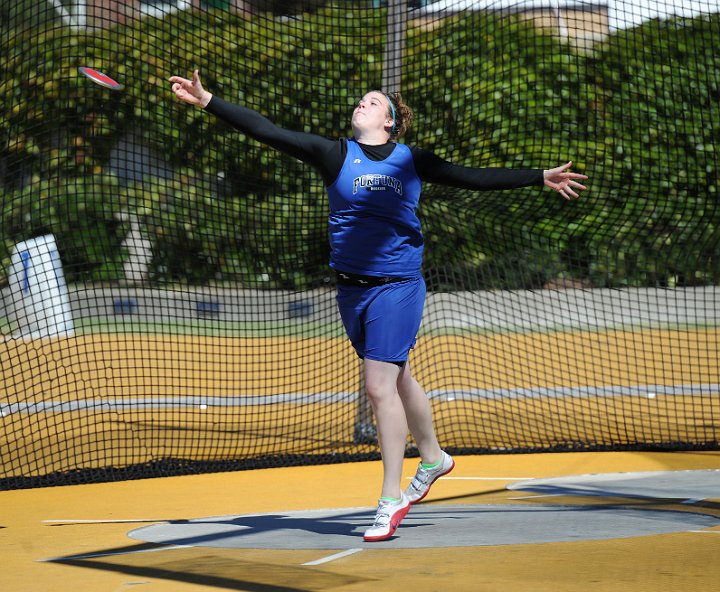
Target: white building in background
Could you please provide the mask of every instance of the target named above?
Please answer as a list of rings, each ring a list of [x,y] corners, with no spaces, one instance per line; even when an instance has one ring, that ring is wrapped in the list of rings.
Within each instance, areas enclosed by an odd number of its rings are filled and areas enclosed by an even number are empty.
[[[590,11],[594,7],[604,6],[607,10],[609,31],[636,26],[647,20],[654,18],[689,17],[720,12],[720,0],[607,0],[603,1],[563,0],[436,0],[414,11],[419,15],[437,15],[444,12],[449,14],[466,10],[483,10],[513,13],[543,10],[568,11]]]
[[[650,19],[657,18],[692,17],[720,12],[720,0],[436,0],[409,12],[410,18],[430,24],[445,16],[472,10],[504,15],[517,15],[532,22],[538,27],[550,30],[579,49],[588,49],[614,31],[637,26]]]
[[[532,21],[535,26],[552,32],[579,49],[589,49],[597,42],[606,38],[610,31],[610,4],[608,0],[592,0],[584,2],[573,0],[438,0],[410,12],[410,18],[422,22],[433,23],[445,16],[467,11],[479,11],[506,16],[516,15],[523,19]]]

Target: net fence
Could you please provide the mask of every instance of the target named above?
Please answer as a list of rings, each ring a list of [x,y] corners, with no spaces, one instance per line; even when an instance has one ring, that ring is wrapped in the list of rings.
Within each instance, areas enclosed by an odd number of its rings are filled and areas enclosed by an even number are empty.
[[[0,288],[0,459],[0,489],[308,463],[338,462],[379,457],[372,415],[364,396],[360,363],[346,340],[334,300],[334,279],[328,267],[327,198],[321,177],[307,165],[250,139],[207,113],[174,100],[167,78],[199,70],[208,91],[258,111],[282,127],[333,137],[349,137],[353,104],[370,89],[400,90],[417,117],[404,142],[429,149],[455,163],[479,167],[550,168],[571,160],[590,180],[582,199],[568,203],[546,188],[476,192],[426,184],[419,211],[426,242],[424,273],[428,289],[424,319],[410,365],[430,398],[441,446],[458,453],[633,449],[717,449],[720,430],[718,130],[720,89],[720,10],[715,0],[497,1],[185,0],[0,0]],[[77,72],[83,66],[101,71],[123,85],[118,92],[96,85]]]

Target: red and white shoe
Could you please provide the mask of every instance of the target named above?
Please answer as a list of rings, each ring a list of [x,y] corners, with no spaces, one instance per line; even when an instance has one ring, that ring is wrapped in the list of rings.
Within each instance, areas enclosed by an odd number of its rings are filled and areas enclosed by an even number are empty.
[[[393,535],[410,508],[410,502],[405,494],[401,494],[401,499],[397,502],[384,499],[380,500],[377,509],[373,525],[364,532],[364,541],[369,542],[374,542],[386,540]]]
[[[421,462],[419,465],[417,471],[410,484],[406,489],[404,493],[413,505],[425,498],[434,482],[441,477],[451,472],[455,465],[455,463],[451,456],[442,450],[442,455],[441,460],[435,468],[429,469],[424,469]]]

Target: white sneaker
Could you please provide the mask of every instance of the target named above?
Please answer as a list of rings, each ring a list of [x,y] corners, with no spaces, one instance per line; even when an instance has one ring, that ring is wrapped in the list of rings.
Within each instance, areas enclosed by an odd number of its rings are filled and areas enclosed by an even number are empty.
[[[405,491],[405,496],[409,499],[411,504],[415,504],[425,498],[434,482],[439,478],[449,473],[454,468],[455,463],[451,456],[442,450],[442,456],[440,462],[435,468],[429,469],[423,468],[422,463],[419,464],[417,471],[410,484]]]
[[[373,525],[364,532],[364,540],[368,542],[375,542],[385,540],[392,536],[409,510],[410,508],[410,502],[405,494],[401,494],[400,500],[396,502],[382,499],[379,502]]]

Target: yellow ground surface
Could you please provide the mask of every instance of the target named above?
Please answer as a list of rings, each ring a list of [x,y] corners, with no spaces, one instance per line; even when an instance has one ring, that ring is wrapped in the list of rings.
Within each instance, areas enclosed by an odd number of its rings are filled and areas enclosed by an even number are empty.
[[[127,554],[136,543],[126,533],[148,522],[245,513],[372,506],[378,494],[380,463],[367,463],[264,470],[0,492],[0,592],[104,590],[246,590],[255,592],[427,590],[448,591],[705,591],[716,590],[720,579],[720,529],[606,541],[416,550],[368,550],[317,566],[302,565],[331,553],[326,551],[284,551],[190,548]],[[97,335],[38,342],[7,341],[0,344],[1,404],[149,396],[266,395],[288,392],[355,392],[359,375],[345,340],[253,340],[184,336]],[[315,438],[340,449],[350,440],[355,408],[332,410],[341,418],[332,434],[311,420],[319,410],[308,404],[305,416],[293,409],[252,407],[185,410],[166,418],[162,413],[139,414],[132,411],[11,414],[0,419],[0,451],[6,476],[41,474],[55,470],[144,462],[170,455],[189,458],[207,451],[215,458],[232,455],[242,446],[293,453],[298,442]],[[412,360],[426,389],[573,387],[627,385],[718,384],[720,362],[716,330],[566,334],[424,337],[419,343]],[[659,435],[717,441],[719,406],[717,392],[697,397],[575,397],[433,402],[438,429],[463,444],[527,445],[568,441],[562,426],[576,426],[578,433],[650,442]],[[555,454],[459,457],[453,478],[436,483],[429,502],[523,504],[531,501],[509,500],[508,479],[606,472],[720,468],[720,453],[561,453]],[[42,561],[63,556],[106,552],[112,548],[119,554],[72,563]],[[720,514],[720,499],[689,507],[677,505],[672,509]],[[514,426],[524,426],[528,441],[512,442]],[[579,503],[574,499],[554,498],[542,503]],[[405,474],[412,475],[416,461],[407,460]]]
[[[54,398],[86,399],[94,397],[190,396],[209,391],[216,395],[263,395],[279,393],[325,393],[356,391],[359,373],[352,350],[345,338],[231,338],[183,335],[92,334],[66,339],[0,341],[0,371],[5,387],[0,400],[7,402]],[[420,337],[411,358],[417,376],[426,389],[571,387],[664,384],[716,384],[720,376],[720,331],[713,329],[687,330],[664,330],[492,335],[452,335]]]
[[[449,397],[432,399],[437,430],[443,444],[464,449],[573,447],[573,442],[615,444],[717,441],[720,437],[720,396],[716,393],[663,396],[648,400],[621,389],[630,385],[717,385],[720,381],[720,336],[714,328],[668,331],[432,336],[421,338],[411,360],[420,381],[428,391],[476,391],[480,389],[519,389],[566,388],[578,396],[456,399]],[[346,339],[294,338],[231,338],[185,335],[94,334],[65,339],[23,341],[11,340],[0,343],[0,404],[22,404],[200,396],[225,397],[358,392],[359,366]],[[283,454],[364,452],[351,445],[356,408],[353,403],[308,404],[284,404],[143,411],[129,404],[125,409],[10,414],[0,418],[0,477],[37,475],[88,467],[126,466],[170,457],[200,460]],[[590,396],[583,388],[622,387],[616,396]]]
[[[720,529],[604,541],[454,548],[368,550],[315,566],[302,565],[335,553],[331,551],[191,548],[127,554],[138,542],[127,537],[130,530],[154,521],[261,512],[372,506],[377,496],[381,466],[376,462],[288,468],[0,492],[0,547],[2,554],[0,589],[4,592],[53,592],[149,590],[168,591],[246,590],[255,592],[312,591],[536,591],[540,592],[649,591],[713,591],[720,580]],[[460,457],[452,479],[442,479],[434,486],[429,502],[523,504],[533,500],[509,500],[518,494],[504,489],[510,479],[611,472],[720,468],[720,453],[625,453],[580,453]],[[42,561],[63,556],[104,552],[110,550],[120,553],[72,564]],[[678,504],[675,509],[720,515],[720,498],[692,507]],[[588,499],[550,498],[542,503],[588,503]],[[415,461],[408,460],[404,469],[407,476],[413,474]]]

